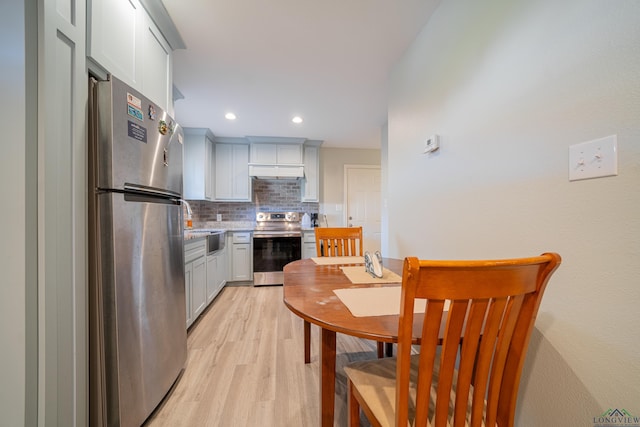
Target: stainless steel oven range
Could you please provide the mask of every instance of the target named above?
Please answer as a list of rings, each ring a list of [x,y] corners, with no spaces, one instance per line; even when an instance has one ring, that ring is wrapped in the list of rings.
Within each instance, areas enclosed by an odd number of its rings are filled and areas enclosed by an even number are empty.
[[[256,227],[254,231],[253,248],[254,286],[270,285],[281,285],[283,281],[283,267],[290,262],[301,259],[301,220],[298,212],[256,212]]]

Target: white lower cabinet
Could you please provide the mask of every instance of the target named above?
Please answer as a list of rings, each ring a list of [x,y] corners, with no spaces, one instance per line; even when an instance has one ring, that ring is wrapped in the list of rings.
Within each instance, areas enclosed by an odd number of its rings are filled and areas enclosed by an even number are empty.
[[[186,311],[186,326],[189,327],[215,298],[225,285],[227,280],[227,250],[226,248],[210,255],[206,255],[206,238],[199,238],[186,241],[184,246],[185,250],[185,289]]]
[[[224,250],[207,256],[207,304],[210,304],[222,289],[226,282],[226,251]]]
[[[193,263],[185,263],[185,292],[186,314],[186,327],[188,328],[193,322],[193,312],[191,304],[191,293],[193,278]]]
[[[206,288],[207,272],[206,268],[205,257],[201,257],[192,262],[193,266],[191,294],[191,299],[193,311],[193,316],[194,320],[200,315],[206,306],[207,302],[206,293]]]
[[[218,258],[214,255],[210,256],[207,256],[207,264],[206,271],[207,269],[206,291],[207,295],[206,297],[207,303],[211,302],[214,299],[218,292],[217,282],[217,278],[216,276],[218,268]]]
[[[184,246],[185,266],[185,289],[186,311],[186,323],[188,328],[206,306],[206,239],[200,238],[186,241]]]
[[[252,251],[252,239],[251,232],[232,232],[230,235],[230,244],[228,247],[230,250],[230,281],[250,281],[253,277],[252,260],[253,256]]]
[[[302,258],[312,258],[317,256],[316,252],[315,233],[313,230],[306,230],[302,232]]]
[[[217,277],[219,289],[220,291],[224,287],[227,281],[228,275],[228,260],[227,262],[228,254],[226,247],[223,251],[216,255],[218,259],[217,268]]]

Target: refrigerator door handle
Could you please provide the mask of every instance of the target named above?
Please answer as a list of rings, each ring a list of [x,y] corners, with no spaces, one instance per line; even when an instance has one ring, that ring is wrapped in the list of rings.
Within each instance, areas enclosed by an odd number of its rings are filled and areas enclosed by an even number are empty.
[[[124,186],[124,192],[132,193],[136,193],[142,195],[149,195],[159,197],[172,198],[176,198],[180,199],[181,195],[171,191],[163,190],[151,187],[139,185],[126,183]]]

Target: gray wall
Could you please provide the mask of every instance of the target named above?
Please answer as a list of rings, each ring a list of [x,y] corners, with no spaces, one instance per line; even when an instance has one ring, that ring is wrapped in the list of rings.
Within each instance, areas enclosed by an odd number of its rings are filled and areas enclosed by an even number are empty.
[[[396,66],[391,77],[388,130],[388,190],[386,196],[389,225],[389,252],[396,257],[414,255],[423,258],[488,258],[536,255],[547,250],[561,253],[564,262],[551,280],[541,307],[523,375],[516,421],[517,426],[589,426],[605,409],[618,408],[640,416],[640,170],[640,2],[634,0],[485,0],[443,0],[436,12]],[[618,137],[619,176],[574,182],[568,182],[568,146],[614,134]],[[421,154],[425,138],[435,133],[442,135],[441,149],[431,155]]]
[[[329,226],[334,227],[344,226],[344,166],[347,165],[375,165],[380,166],[381,158],[381,150],[367,149],[320,148],[320,173],[321,177],[320,186],[320,219],[324,213],[327,217]],[[324,220],[320,225],[324,226]]]
[[[0,370],[0,424],[11,426],[20,426],[25,424],[25,352],[26,345],[25,300],[25,185],[26,116],[25,87],[26,62],[25,47],[25,3],[13,1],[3,5],[0,17],[0,85],[2,96],[0,100],[0,115],[7,126],[3,126],[2,156],[0,154],[0,185],[2,189],[3,209],[0,210],[0,221],[4,225],[0,247],[0,270],[2,274],[2,284],[0,288],[0,340],[2,344]]]

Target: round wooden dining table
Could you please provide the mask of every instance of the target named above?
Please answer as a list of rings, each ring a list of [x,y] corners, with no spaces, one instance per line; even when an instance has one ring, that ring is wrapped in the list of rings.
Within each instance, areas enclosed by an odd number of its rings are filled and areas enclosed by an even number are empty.
[[[312,258],[299,260],[288,264],[284,267],[283,299],[286,306],[294,313],[303,319],[321,328],[320,339],[320,413],[322,426],[334,426],[334,410],[336,367],[336,332],[358,337],[388,343],[398,342],[398,315],[355,317],[333,291],[339,289],[390,286],[399,286],[399,283],[363,283],[353,284],[340,267],[359,265],[351,263],[341,263],[339,259],[333,259],[331,264],[317,264]],[[383,266],[402,277],[403,260],[384,258]],[[416,314],[414,321],[414,336],[420,336],[424,314]]]

